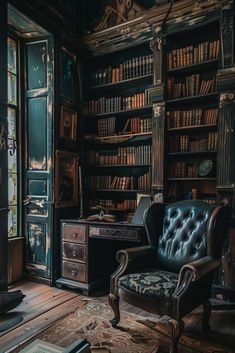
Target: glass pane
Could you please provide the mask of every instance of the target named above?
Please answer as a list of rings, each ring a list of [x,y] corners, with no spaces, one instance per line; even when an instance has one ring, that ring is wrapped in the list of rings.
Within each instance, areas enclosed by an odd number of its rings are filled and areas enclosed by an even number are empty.
[[[9,37],[8,38],[8,71],[13,73],[16,74],[17,67],[16,63],[16,59],[17,47],[16,41]]]
[[[17,206],[10,206],[10,209],[8,213],[8,236],[11,237],[17,236]]]
[[[17,171],[17,152],[15,144],[15,140],[9,139],[8,140],[8,170],[9,172],[16,173]]]
[[[12,206],[11,205],[10,210],[8,213],[8,236],[11,237],[16,237],[17,235],[17,206]]]
[[[16,113],[15,109],[11,108],[8,107],[8,138],[15,139],[16,139]]]
[[[47,56],[47,49],[45,41],[44,42],[38,43],[28,44],[27,51],[27,74],[28,72],[27,79],[28,89],[35,89],[42,88],[47,86],[46,72]]]
[[[15,75],[10,73],[8,73],[8,103],[15,105],[17,104],[16,88],[17,80]]]
[[[46,97],[40,97],[36,98],[30,98],[28,101],[28,159],[29,157],[28,164],[28,168],[31,170],[35,169],[36,170],[46,170],[47,166],[47,102]]]
[[[8,176],[8,201],[9,205],[15,205],[17,202],[17,175],[13,173],[9,173]]]

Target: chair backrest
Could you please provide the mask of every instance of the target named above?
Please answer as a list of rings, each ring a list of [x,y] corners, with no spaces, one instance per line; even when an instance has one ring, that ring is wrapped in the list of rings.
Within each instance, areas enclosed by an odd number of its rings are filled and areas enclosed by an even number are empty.
[[[222,206],[220,207],[211,205],[206,202],[198,200],[186,200],[167,205],[159,204],[153,204],[149,206],[144,215],[144,223],[149,239],[150,244],[156,246],[156,250],[157,262],[162,269],[173,272],[179,272],[182,266],[187,263],[194,261],[207,255],[211,255],[214,258],[219,258],[221,255],[222,247],[225,237],[231,212],[230,208]]]

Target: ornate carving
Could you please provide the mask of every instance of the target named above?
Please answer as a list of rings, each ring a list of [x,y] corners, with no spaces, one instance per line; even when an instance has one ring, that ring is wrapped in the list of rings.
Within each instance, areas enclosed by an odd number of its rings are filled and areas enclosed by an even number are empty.
[[[222,42],[221,46],[222,50],[222,68],[231,67],[235,66],[234,65],[234,50],[233,52],[234,35],[233,31],[234,23],[233,4],[232,2],[228,4],[222,9],[221,25],[222,33]]]
[[[151,49],[154,53],[156,50],[161,51],[162,51],[163,47],[165,44],[166,35],[162,30],[160,27],[156,27],[154,31],[154,38],[152,41],[151,39],[150,46]]]
[[[109,5],[105,6],[104,13],[101,20],[98,25],[94,28],[94,31],[100,31],[120,24],[133,19],[139,16],[143,13],[144,9],[134,1],[132,0],[111,0]]]
[[[223,35],[228,36],[230,36],[232,34],[233,28],[233,18],[230,14],[228,15],[223,17],[222,22],[222,31]]]
[[[232,92],[225,92],[221,93],[220,98],[220,107],[221,107],[226,104],[231,103],[235,101],[235,92],[231,91]]]
[[[157,203],[163,203],[163,193],[161,192],[159,192],[155,194],[154,197],[154,202]]]
[[[7,149],[6,148],[6,141],[4,137],[4,125],[2,122],[0,125],[0,151],[3,150]]]
[[[163,102],[161,103],[157,103],[153,104],[153,114],[155,118],[159,118],[164,112],[165,107],[165,103]]]

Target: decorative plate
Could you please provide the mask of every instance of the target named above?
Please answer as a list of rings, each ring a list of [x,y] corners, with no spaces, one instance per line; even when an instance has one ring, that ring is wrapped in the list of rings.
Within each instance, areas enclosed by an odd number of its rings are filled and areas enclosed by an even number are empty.
[[[212,171],[213,167],[213,161],[211,160],[203,160],[203,161],[199,163],[198,168],[198,175],[202,177],[205,176],[207,176]]]

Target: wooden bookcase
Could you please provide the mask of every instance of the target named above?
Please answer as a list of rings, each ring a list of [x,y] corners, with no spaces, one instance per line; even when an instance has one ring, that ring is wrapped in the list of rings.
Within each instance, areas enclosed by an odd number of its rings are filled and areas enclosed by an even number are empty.
[[[85,150],[83,161],[85,168],[85,191],[86,207],[85,216],[89,215],[92,205],[100,204],[110,211],[116,208],[124,200],[135,201],[138,192],[148,192],[157,202],[171,202],[187,198],[199,198],[212,203],[230,205],[235,211],[235,152],[235,127],[234,122],[235,104],[234,43],[234,1],[228,1],[200,3],[183,0],[153,8],[142,17],[105,30],[87,35],[84,39],[90,55],[84,66],[91,70],[86,90],[84,118]],[[230,279],[235,265],[234,250],[234,221],[231,221],[231,230],[223,255],[223,268],[217,280],[217,294],[229,301],[235,299],[234,281]],[[100,162],[104,155],[114,157],[114,149],[120,154],[121,148],[140,147],[146,145],[151,146],[151,163],[143,163],[117,162],[116,157],[107,163]],[[123,186],[121,177],[135,177],[135,183],[141,175],[149,171],[151,175],[150,184],[147,189],[107,187],[99,184],[98,178],[109,183],[115,177]],[[110,104],[109,99],[113,97],[130,97],[145,92],[145,105],[137,108],[132,106],[128,109],[118,106],[110,112],[106,110],[97,110],[96,106]],[[153,73],[119,77],[128,60],[131,64],[133,73],[139,65],[139,57],[151,54],[150,47],[153,55]],[[129,124],[130,120],[137,117],[151,118],[152,132],[135,132]],[[119,80],[111,80],[108,71],[113,69]],[[129,207],[123,207],[123,213],[129,213]],[[88,159],[92,155],[92,164]],[[89,107],[87,102],[93,100]],[[133,202],[132,211],[136,207]]]
[[[217,129],[219,106],[216,78],[220,55],[219,21],[215,21],[208,24],[194,28],[186,32],[179,32],[168,36],[166,46],[166,60],[165,95],[166,99],[165,126],[166,141],[165,158],[165,201],[170,202],[182,199],[199,198],[210,203],[216,204],[216,166],[218,138]]]
[[[140,46],[136,46],[128,50],[124,50],[114,53],[92,58],[89,62],[88,69],[93,68],[87,75],[86,99],[83,105],[85,136],[85,152],[84,156],[85,166],[85,192],[86,196],[85,209],[87,214],[94,213],[96,206],[116,215],[117,220],[127,220],[127,215],[135,210],[137,193],[151,193],[151,166],[152,110],[148,97],[148,89],[152,86],[153,74],[153,56],[148,43]]]

